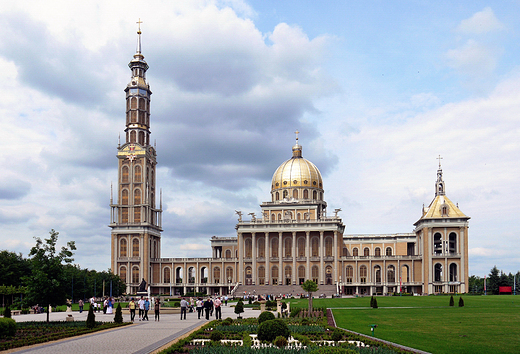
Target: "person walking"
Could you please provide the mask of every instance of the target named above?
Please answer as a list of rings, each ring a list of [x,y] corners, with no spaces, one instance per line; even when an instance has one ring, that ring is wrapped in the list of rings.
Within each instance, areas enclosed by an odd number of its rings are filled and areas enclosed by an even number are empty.
[[[136,304],[133,297],[131,300],[128,305],[130,312],[131,318],[131,322],[134,322],[135,316]]]
[[[198,319],[200,319],[201,315],[202,310],[203,312],[203,302],[201,298],[198,298],[196,302],[196,308],[198,316]]]
[[[214,304],[213,299],[210,298],[209,301],[210,299],[210,316],[213,316],[214,308]]]
[[[181,303],[180,301],[181,311],[181,321],[183,318],[183,314],[184,316],[184,320],[186,320],[186,315],[187,309],[189,305],[185,298],[182,298]]]
[[[148,322],[149,321],[148,316],[148,312],[150,307],[150,303],[148,298],[146,298],[144,304],[144,315],[142,319],[144,322],[145,318]]]
[[[209,320],[210,312],[212,306],[211,301],[212,300],[208,297],[206,301],[204,303],[204,307],[206,320]]]
[[[144,299],[142,295],[141,298],[138,302],[139,312],[139,321],[141,321],[144,314]]]
[[[84,303],[82,299],[80,299],[78,303],[79,307],[79,312],[82,313],[83,311]]]
[[[155,301],[154,307],[155,317],[155,321],[159,321],[160,307],[160,302],[158,297]]]
[[[217,297],[214,302],[215,312],[215,316],[217,320],[220,319],[221,319],[222,314],[221,310],[221,306],[222,302],[221,303],[220,297]]]

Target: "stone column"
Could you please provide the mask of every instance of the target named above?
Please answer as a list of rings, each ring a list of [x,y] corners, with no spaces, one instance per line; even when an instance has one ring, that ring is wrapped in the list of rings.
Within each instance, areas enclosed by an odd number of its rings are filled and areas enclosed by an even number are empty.
[[[296,282],[296,258],[296,232],[292,232],[292,256],[293,260],[292,273],[292,282],[295,286]]]
[[[256,233],[254,232],[252,232],[252,253],[251,251],[252,259],[252,275],[251,273],[252,279],[252,284],[255,285],[256,285],[256,273],[257,275],[256,266],[257,266],[256,261],[257,256],[256,237]]]
[[[320,231],[320,241],[319,250],[320,262],[319,277],[319,281],[322,286],[324,283],[324,232],[322,231]]]
[[[272,285],[271,284],[271,269],[270,264],[271,250],[269,236],[269,232],[264,232],[265,237],[266,265],[266,284]]]
[[[306,260],[306,279],[304,280],[309,280],[311,277],[310,259],[311,255],[310,248],[310,231],[306,231],[306,246],[305,250]]]
[[[333,281],[337,282],[339,281],[338,274],[338,259],[342,252],[343,247],[338,247],[338,231],[334,231],[334,245],[333,250],[336,248],[336,252],[332,251],[334,252],[332,253],[334,257],[334,268],[333,273],[334,271],[334,276]]]
[[[242,233],[238,233],[238,239],[237,237],[238,245],[239,267],[238,272],[238,282],[244,285],[243,280],[243,270],[244,254],[243,239],[243,235]]]
[[[278,245],[279,265],[278,284],[279,285],[283,285],[284,283],[284,279],[283,262],[282,245],[283,239],[282,234],[283,236],[283,232],[278,232],[279,243]]]

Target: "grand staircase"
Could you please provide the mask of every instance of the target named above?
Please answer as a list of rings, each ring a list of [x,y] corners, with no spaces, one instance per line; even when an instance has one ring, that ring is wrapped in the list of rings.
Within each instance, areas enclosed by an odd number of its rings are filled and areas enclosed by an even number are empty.
[[[239,285],[233,295],[236,297],[241,297],[245,295],[273,295],[277,297],[281,295],[283,296],[285,295],[297,297],[300,297],[301,294],[307,295],[300,285]],[[313,293],[313,297],[318,297],[323,295],[329,298],[333,295],[337,293],[336,286],[334,285],[318,285],[318,292]]]

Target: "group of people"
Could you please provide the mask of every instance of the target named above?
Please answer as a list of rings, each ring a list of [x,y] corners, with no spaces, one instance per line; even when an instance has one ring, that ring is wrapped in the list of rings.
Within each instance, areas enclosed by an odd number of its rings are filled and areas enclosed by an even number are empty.
[[[106,297],[103,302],[103,307],[100,302],[99,304],[94,296],[89,301],[91,307],[92,307],[94,312],[99,312],[102,310],[104,314],[112,314],[113,312],[113,308],[115,303],[115,299],[112,297]],[[82,313],[84,308],[84,302],[81,298],[78,303],[79,307],[79,312]]]
[[[137,307],[138,311],[138,315],[139,321],[149,321],[148,314],[149,309],[150,311],[151,303],[148,297],[141,297],[136,303],[133,297],[131,299],[128,305],[130,311],[131,321],[134,322]],[[160,302],[158,297],[153,304],[155,315],[155,321],[160,321]]]
[[[215,319],[222,319],[222,306],[224,303],[227,307],[227,297],[222,298],[219,296],[213,299],[209,297],[205,300],[199,297],[195,302],[193,299],[189,303],[186,298],[182,298],[180,303],[181,311],[181,320],[186,320],[186,314],[188,311],[193,312],[193,308],[195,304],[195,306],[198,315],[198,319],[201,319],[201,315],[205,316],[206,320],[209,320],[211,315],[212,317],[215,312]]]

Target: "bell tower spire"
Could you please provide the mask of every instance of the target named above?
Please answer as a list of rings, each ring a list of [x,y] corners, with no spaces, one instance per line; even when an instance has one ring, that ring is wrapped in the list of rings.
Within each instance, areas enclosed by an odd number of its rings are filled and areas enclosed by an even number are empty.
[[[436,189],[435,196],[438,196],[445,195],[445,187],[442,174],[442,170],[440,161],[442,158],[439,154],[439,157],[437,158],[439,161],[439,167],[437,171]]]

